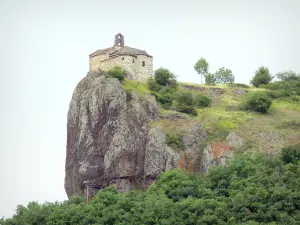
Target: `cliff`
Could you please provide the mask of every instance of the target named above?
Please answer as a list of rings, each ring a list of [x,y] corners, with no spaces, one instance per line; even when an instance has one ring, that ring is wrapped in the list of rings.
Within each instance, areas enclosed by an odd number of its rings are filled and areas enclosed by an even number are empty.
[[[135,188],[143,188],[148,186],[156,177],[161,172],[177,167],[179,155],[165,144],[165,135],[159,127],[150,127],[149,122],[158,118],[158,109],[155,100],[149,96],[149,98],[144,98],[133,92],[126,92],[118,80],[114,78],[105,78],[101,72],[89,72],[85,78],[78,84],[75,90],[69,107],[67,127],[67,147],[65,173],[65,189],[69,197],[83,192],[85,186],[89,186],[97,188],[103,188],[111,184],[116,184],[119,190],[126,191]]]
[[[212,106],[204,108],[197,108],[197,116],[162,109],[150,92],[146,84],[133,81],[125,80],[122,85],[116,78],[106,78],[102,72],[90,72],[79,83],[74,91],[69,108],[67,127],[67,145],[65,175],[65,189],[69,197],[73,195],[81,194],[85,191],[85,187],[90,187],[95,190],[104,188],[114,183],[119,191],[127,191],[133,189],[145,189],[155,180],[160,173],[175,168],[180,168],[199,173],[206,173],[212,167],[218,165],[226,165],[234,155],[252,151],[263,151],[269,154],[276,154],[282,148],[299,142],[300,132],[298,124],[300,117],[300,110],[298,102],[282,99],[274,100],[269,113],[265,115],[239,109],[239,105],[243,102],[248,92],[257,91],[252,88],[231,87],[226,85],[213,86],[179,83],[179,89],[189,91],[193,94],[202,94],[208,96],[212,99]]]

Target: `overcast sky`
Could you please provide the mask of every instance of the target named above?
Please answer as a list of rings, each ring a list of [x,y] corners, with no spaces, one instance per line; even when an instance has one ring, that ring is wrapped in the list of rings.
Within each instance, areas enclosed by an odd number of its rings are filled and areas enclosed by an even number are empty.
[[[26,204],[30,201],[46,201],[65,200],[64,175],[67,113],[70,100],[75,86],[88,73],[88,55],[95,50],[112,46],[115,34],[121,32],[125,37],[125,45],[146,50],[154,59],[154,68],[165,67],[175,73],[180,81],[200,83],[200,78],[193,69],[193,65],[201,57],[205,57],[210,65],[210,73],[223,66],[232,70],[238,83],[248,83],[256,69],[262,65],[267,66],[274,73],[285,70],[294,70],[300,73],[300,25],[300,0],[253,0],[249,1],[237,0],[187,0],[183,1],[159,0],[146,1],[140,0],[107,0],[103,1],[55,0],[46,1],[40,0],[0,0],[0,98],[1,102],[0,121],[0,216],[12,216],[17,204]]]

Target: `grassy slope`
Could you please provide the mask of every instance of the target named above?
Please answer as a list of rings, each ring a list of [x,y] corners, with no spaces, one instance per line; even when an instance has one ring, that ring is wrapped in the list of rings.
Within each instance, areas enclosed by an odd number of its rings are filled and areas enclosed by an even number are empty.
[[[189,127],[193,124],[199,121],[203,123],[209,133],[208,143],[223,142],[230,131],[234,131],[246,140],[246,143],[241,151],[250,150],[262,150],[271,153],[277,153],[282,147],[300,142],[300,102],[282,99],[278,100],[274,100],[272,106],[267,114],[261,114],[253,112],[241,111],[237,107],[245,101],[246,95],[242,96],[237,95],[234,91],[236,88],[225,85],[220,85],[212,86],[181,83],[181,85],[187,85],[195,87],[206,88],[200,92],[208,95],[208,88],[220,88],[226,91],[222,95],[212,96],[213,102],[212,106],[207,108],[198,109],[198,116],[195,117],[184,114],[186,120],[168,120],[164,119],[157,122],[162,126],[166,133],[179,134],[186,133]],[[142,84],[134,81],[125,80],[124,87],[127,91],[135,91],[142,96],[146,96],[150,94],[146,84]],[[160,109],[160,114],[164,115],[174,112]],[[248,93],[265,89],[247,88]],[[192,90],[193,93],[199,92],[199,90]]]

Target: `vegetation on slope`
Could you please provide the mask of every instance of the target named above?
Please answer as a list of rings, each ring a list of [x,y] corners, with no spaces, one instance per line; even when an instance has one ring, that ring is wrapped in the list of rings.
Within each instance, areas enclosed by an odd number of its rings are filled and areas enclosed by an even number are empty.
[[[232,160],[227,167],[215,167],[204,177],[181,170],[175,170],[167,172],[161,174],[156,182],[146,191],[137,190],[119,194],[114,187],[109,187],[98,192],[91,202],[86,203],[82,197],[74,197],[70,201],[40,204],[31,201],[26,207],[18,205],[16,214],[10,219],[0,221],[2,225],[36,224],[37,225],[63,224],[67,225],[76,224],[80,225],[113,224],[123,225],[132,224],[158,224],[171,225],[176,224],[180,225],[189,224],[215,225],[222,224],[249,224],[253,225],[264,224],[280,224],[285,225],[299,224],[300,218],[300,145],[283,149],[282,154],[275,156],[268,156],[261,154],[250,154],[239,156]]]
[[[206,69],[198,71],[212,84],[201,85],[182,83],[178,83],[173,73],[166,69],[161,68],[156,72],[156,76],[146,84],[123,79],[124,72],[118,69],[112,71],[106,75],[119,79],[127,93],[135,92],[144,97],[154,96],[158,103],[161,119],[154,124],[160,124],[166,134],[166,141],[175,151],[183,148],[182,137],[192,125],[201,121],[209,134],[208,143],[224,141],[229,132],[234,131],[241,137],[246,140],[244,145],[239,149],[235,149],[236,156],[227,167],[216,167],[203,177],[181,170],[174,170],[161,174],[156,182],[146,191],[137,190],[119,194],[113,186],[100,191],[90,203],[85,203],[83,197],[79,196],[64,202],[60,202],[39,204],[31,201],[26,207],[19,205],[13,218],[5,220],[0,220],[0,225],[40,224],[173,224],[298,224],[300,220],[300,107],[300,75],[293,72],[283,72],[276,75],[279,80],[271,83],[272,78],[267,68],[258,69],[254,78],[256,88],[243,84],[232,84],[234,77],[228,83],[215,85],[216,79],[215,74],[208,74],[208,63]],[[175,114],[181,119],[170,119],[169,116]],[[281,155],[268,153],[277,153],[283,148]]]

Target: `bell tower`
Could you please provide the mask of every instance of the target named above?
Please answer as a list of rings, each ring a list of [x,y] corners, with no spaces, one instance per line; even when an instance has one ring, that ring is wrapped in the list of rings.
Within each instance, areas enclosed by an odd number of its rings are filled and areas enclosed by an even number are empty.
[[[116,34],[115,37],[114,46],[117,46],[124,47],[124,36],[120,33]]]

